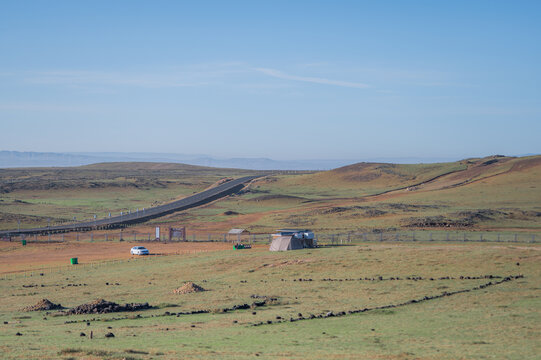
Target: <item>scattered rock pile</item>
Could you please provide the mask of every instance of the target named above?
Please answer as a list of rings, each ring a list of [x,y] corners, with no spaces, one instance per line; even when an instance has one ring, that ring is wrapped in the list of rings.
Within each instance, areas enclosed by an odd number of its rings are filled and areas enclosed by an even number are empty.
[[[407,227],[426,228],[468,228],[474,226],[476,222],[470,217],[464,217],[460,219],[451,219],[440,215],[438,216],[427,217],[421,218],[410,218],[408,223],[406,223],[403,225]]]
[[[421,298],[413,299],[400,303],[360,309],[355,309],[347,311],[335,312],[330,311],[322,313],[318,315],[311,314],[307,317],[303,317],[301,313],[298,314],[298,318],[290,317],[289,322],[321,318],[339,317],[354,314],[377,310],[384,310],[406,306],[411,304],[415,304],[463,293],[466,293],[483,289],[525,277],[522,275],[511,275],[496,281],[492,281],[471,288],[453,291],[449,292],[445,291],[442,293],[430,296],[430,294]],[[260,322],[252,324],[252,326],[260,326],[269,324],[286,322],[287,320],[281,317],[280,319],[274,320],[269,320],[265,322]]]
[[[174,290],[173,291],[174,294],[184,294],[198,292],[206,291],[205,289],[198,285],[192,282],[188,282],[186,283],[180,287]]]
[[[50,301],[47,299],[43,299],[39,301],[34,305],[23,308],[23,311],[36,311],[51,310],[62,309],[63,307],[59,304],[55,304]]]
[[[459,275],[461,276],[449,276],[433,277],[411,276],[401,277],[397,276],[385,277],[379,276],[375,277],[345,278],[324,278],[320,279],[304,278],[295,278],[291,280],[285,279],[279,279],[283,282],[289,281],[298,282],[326,281],[342,282],[343,281],[369,281],[373,282],[380,281],[407,281],[405,280],[414,281],[429,281],[456,280],[471,280],[494,279],[500,279],[503,277],[499,275],[493,275],[489,275],[471,276]]]
[[[80,314],[99,314],[117,312],[132,311],[136,311],[148,309],[152,307],[147,303],[136,303],[126,304],[123,306],[103,299],[99,299],[87,304],[83,304],[73,308],[66,311],[65,314],[69,315]]]

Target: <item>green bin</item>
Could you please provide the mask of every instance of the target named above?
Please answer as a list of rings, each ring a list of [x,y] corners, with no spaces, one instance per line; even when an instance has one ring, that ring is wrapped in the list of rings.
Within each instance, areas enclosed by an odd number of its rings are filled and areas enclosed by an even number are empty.
[[[23,246],[26,246],[27,243],[25,239],[24,239],[21,241]]]
[[[70,261],[71,259],[71,264],[73,265],[78,264],[78,258],[71,258]]]

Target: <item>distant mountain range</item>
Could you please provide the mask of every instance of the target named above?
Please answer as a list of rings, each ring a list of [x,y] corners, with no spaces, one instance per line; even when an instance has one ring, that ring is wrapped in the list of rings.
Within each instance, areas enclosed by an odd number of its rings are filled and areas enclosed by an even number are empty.
[[[233,168],[259,170],[327,170],[363,161],[375,162],[408,163],[427,163],[455,161],[459,158],[382,158],[360,159],[308,160],[276,160],[265,158],[218,158],[206,155],[196,154],[192,155],[164,153],[131,153],[109,152],[73,152],[65,153],[0,151],[0,168],[27,167],[55,167],[78,166],[106,162],[131,162],[135,161],[181,163],[192,165],[226,168]]]
[[[350,164],[353,160],[298,160],[284,161],[265,158],[217,158],[206,155],[193,155],[158,153],[58,153],[33,152],[0,151],[0,168],[25,167],[54,167],[77,166],[106,162],[156,162],[179,163],[203,166],[225,168],[234,168],[260,170],[326,170]]]

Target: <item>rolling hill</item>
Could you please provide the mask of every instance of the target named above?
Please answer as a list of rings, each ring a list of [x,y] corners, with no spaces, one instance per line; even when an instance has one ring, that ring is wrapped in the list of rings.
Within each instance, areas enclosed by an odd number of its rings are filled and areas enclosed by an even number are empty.
[[[254,181],[238,194],[199,208],[158,219],[152,223],[182,224],[193,230],[212,232],[224,232],[233,227],[249,228],[252,232],[268,232],[280,227],[306,227],[322,232],[377,231],[395,229],[499,230],[520,231],[541,231],[541,156],[516,157],[492,156],[484,158],[473,158],[450,163],[414,164],[357,163],[332,170],[312,173],[273,173]],[[250,170],[222,169],[180,164],[138,162],[134,163],[105,163],[68,168],[0,169],[0,218],[4,229],[13,228],[19,219],[27,226],[44,224],[49,217],[57,222],[68,221],[74,216],[81,219],[113,213],[165,203],[207,188],[221,179],[254,174]]]
[[[541,231],[541,156],[515,157],[492,156],[485,158],[468,159],[451,163],[407,165],[372,163],[360,163],[320,173],[291,176],[268,176],[252,183],[242,195],[182,215],[179,221],[188,221],[204,228],[226,228],[240,224],[255,231],[271,231],[275,228],[288,226],[307,227],[319,231],[363,231],[411,229],[484,230],[496,229]],[[240,214],[234,217],[221,215],[227,210]]]

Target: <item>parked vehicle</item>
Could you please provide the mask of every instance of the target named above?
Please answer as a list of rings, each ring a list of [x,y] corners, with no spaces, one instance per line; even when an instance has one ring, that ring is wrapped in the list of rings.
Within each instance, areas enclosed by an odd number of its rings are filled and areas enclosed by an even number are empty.
[[[131,255],[149,255],[149,250],[142,246],[136,246],[132,248],[131,249]]]

